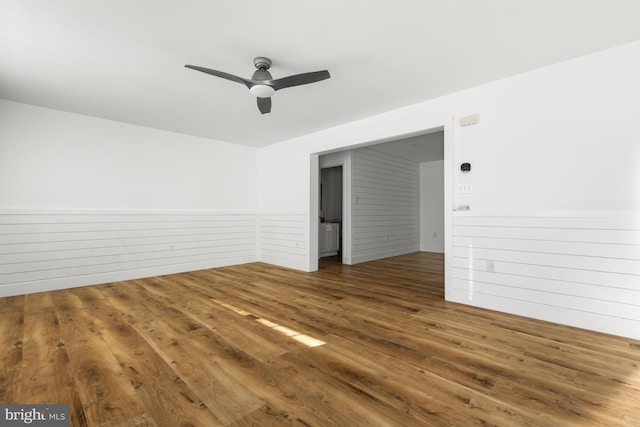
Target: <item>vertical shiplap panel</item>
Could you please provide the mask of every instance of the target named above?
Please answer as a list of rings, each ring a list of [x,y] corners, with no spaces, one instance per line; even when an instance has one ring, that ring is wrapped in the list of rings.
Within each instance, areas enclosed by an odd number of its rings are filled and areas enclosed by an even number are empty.
[[[352,188],[353,206],[352,210],[353,264],[418,251],[420,241],[419,164],[368,148],[353,150]]]
[[[208,212],[156,212],[150,211],[128,212],[90,211],[39,212],[31,211],[9,212],[0,212],[0,296],[4,296],[86,285],[251,262],[256,260],[256,215],[252,213]]]
[[[640,221],[637,216],[618,217],[588,216],[573,217],[544,215],[521,217],[509,215],[487,215],[477,216],[461,214],[454,217],[454,293],[457,301],[513,313],[629,337],[640,338]]]
[[[307,218],[305,212],[274,212],[272,213],[261,213],[259,221],[259,246],[260,260],[267,263],[292,268],[303,270],[307,270],[307,255],[308,243]]]

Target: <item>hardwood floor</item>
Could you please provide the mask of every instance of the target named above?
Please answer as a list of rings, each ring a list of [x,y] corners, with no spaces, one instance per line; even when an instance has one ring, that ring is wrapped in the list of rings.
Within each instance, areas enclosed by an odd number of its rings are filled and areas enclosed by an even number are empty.
[[[352,266],[324,260],[317,273],[304,273],[259,263],[0,299],[0,403],[69,403],[73,426],[260,426],[283,425],[312,426],[432,426],[640,426],[640,342],[443,301],[443,256],[423,252]]]

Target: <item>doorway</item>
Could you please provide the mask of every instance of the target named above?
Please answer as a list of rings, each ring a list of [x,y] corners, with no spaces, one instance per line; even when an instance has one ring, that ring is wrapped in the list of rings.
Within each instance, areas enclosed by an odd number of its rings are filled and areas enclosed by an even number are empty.
[[[452,281],[451,270],[453,258],[452,231],[452,216],[451,209],[446,209],[453,204],[453,167],[453,128],[453,122],[411,134],[400,135],[347,148],[337,151],[331,151],[312,155],[312,180],[311,184],[313,213],[319,212],[320,194],[324,186],[320,185],[322,168],[343,165],[343,215],[340,233],[342,237],[341,247],[342,263],[352,265],[352,260],[358,262],[353,256],[353,219],[353,204],[358,203],[358,199],[352,192],[352,152],[363,147],[383,151],[387,148],[395,150],[403,144],[410,153],[410,158],[420,164],[420,176],[422,189],[427,189],[424,185],[425,179],[438,191],[438,204],[431,203],[435,199],[431,190],[427,190],[423,201],[421,190],[420,213],[420,248],[415,250],[444,253],[445,300],[452,291]],[[313,227],[310,238],[312,245],[310,264],[314,272],[318,267],[319,253],[314,251],[318,246],[319,219],[323,214],[310,219]],[[439,157],[424,159],[412,151],[424,146],[439,151]],[[435,174],[439,175],[437,180],[429,179]],[[438,143],[433,142],[433,138],[438,138]],[[427,156],[432,154],[423,151]],[[432,140],[427,142],[424,138]]]
[[[341,262],[342,242],[343,202],[343,166],[334,166],[332,167],[325,167],[320,169],[320,185],[319,216],[318,253],[320,258],[327,257],[334,257],[336,261]]]

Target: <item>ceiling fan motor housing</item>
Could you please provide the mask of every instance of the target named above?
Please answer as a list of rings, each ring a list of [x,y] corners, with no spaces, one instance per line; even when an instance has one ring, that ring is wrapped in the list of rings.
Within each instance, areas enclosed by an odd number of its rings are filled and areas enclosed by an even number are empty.
[[[254,58],[254,64],[256,68],[261,69],[268,70],[271,66],[272,62],[269,58],[263,57],[258,57]]]
[[[271,59],[264,57],[256,57],[254,60],[254,64],[257,69],[252,76],[252,80],[259,82],[267,80],[272,80],[272,77],[268,70],[271,65]],[[250,91],[255,97],[262,98],[270,98],[274,94],[275,90],[271,86],[260,84],[251,86]]]

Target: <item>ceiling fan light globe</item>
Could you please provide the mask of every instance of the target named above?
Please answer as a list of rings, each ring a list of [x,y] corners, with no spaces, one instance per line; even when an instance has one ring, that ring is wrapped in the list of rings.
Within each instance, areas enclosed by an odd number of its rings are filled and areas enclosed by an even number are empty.
[[[271,87],[267,85],[255,85],[250,88],[250,90],[251,94],[256,97],[263,98],[270,98],[275,92],[275,90]]]

